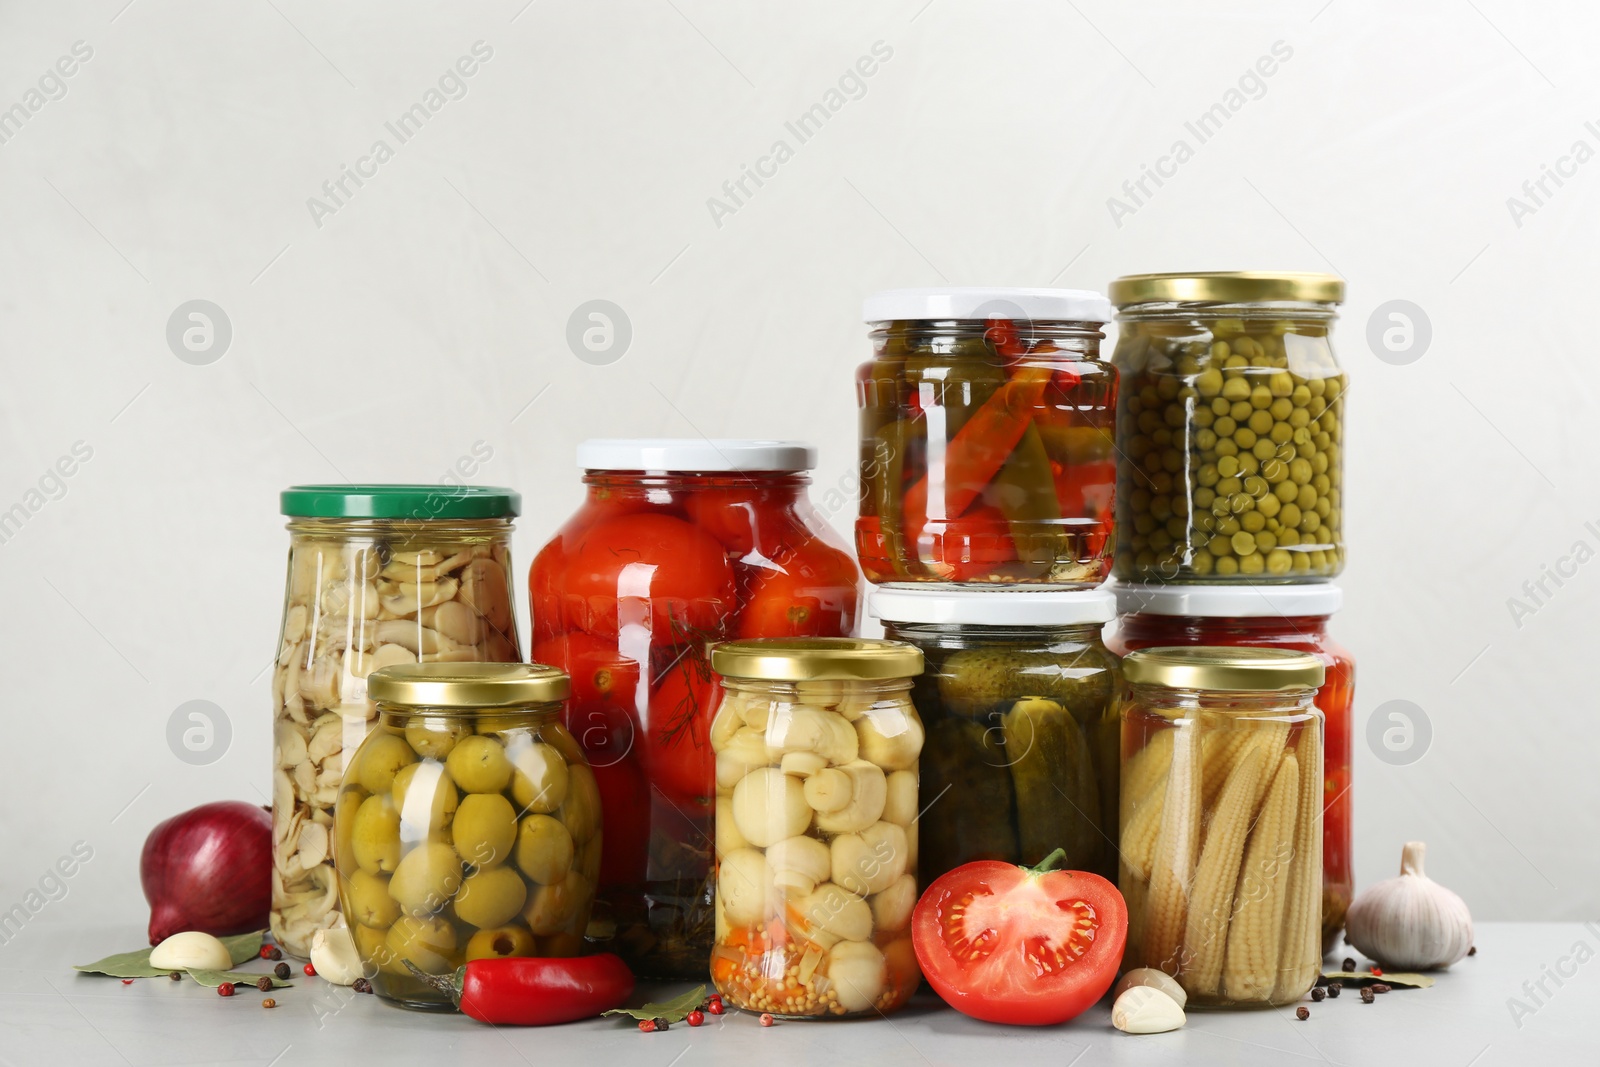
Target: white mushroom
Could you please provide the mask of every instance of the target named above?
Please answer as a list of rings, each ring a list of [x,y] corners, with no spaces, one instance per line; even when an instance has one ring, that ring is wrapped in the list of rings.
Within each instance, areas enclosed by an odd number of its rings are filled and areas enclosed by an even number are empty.
[[[769,877],[766,859],[760,851],[751,847],[734,851],[721,859],[718,870],[717,893],[727,922],[735,927],[758,925],[767,919],[767,900]]]
[[[749,847],[749,843],[739,831],[733,814],[731,798],[720,797],[716,799],[715,823],[715,842],[716,854],[720,858],[740,849]]]
[[[396,616],[413,615],[421,609],[439,604],[452,599],[458,594],[458,584],[455,579],[446,578],[433,582],[414,583],[406,582],[390,583],[394,591],[381,597],[381,606],[384,611]]]
[[[773,767],[760,767],[739,781],[732,794],[732,808],[738,830],[754,846],[765,847],[777,841],[803,833],[810,824],[811,816],[800,781]]]
[[[918,780],[915,773],[907,770],[897,770],[887,776],[887,797],[882,819],[909,828],[916,819],[919,811],[918,790]]]
[[[811,752],[831,763],[841,765],[855,759],[857,755],[858,741],[848,722],[831,712],[807,705],[798,704],[781,707],[769,717],[766,727],[766,742],[774,759],[791,752]]]
[[[869,901],[877,931],[899,931],[909,926],[918,896],[915,876],[907,873],[898,878],[887,888],[873,896]]]
[[[859,751],[862,758],[869,760],[887,771],[907,769],[917,761],[924,739],[923,729],[908,704],[897,703],[874,708],[855,721],[854,726],[859,738]]]
[[[856,760],[840,768],[830,768],[807,779],[803,788],[804,800],[818,812],[817,826],[828,833],[854,833],[865,829],[879,820],[883,813],[887,797],[887,787],[884,773],[874,764],[864,760]]]
[[[721,752],[735,734],[744,724],[738,712],[736,704],[736,694],[727,694],[713,717],[709,736],[714,752]]]
[[[796,683],[796,699],[805,704],[821,707],[831,707],[839,703],[845,693],[845,682],[837,680],[816,680]]]
[[[820,947],[827,948],[842,940],[865,940],[871,937],[873,919],[871,909],[865,900],[833,883],[827,881],[793,905],[800,916],[800,932]]]
[[[849,890],[862,895],[878,893],[886,889],[905,873],[907,865],[907,836],[905,830],[896,824],[879,821],[859,833],[846,833],[836,836],[831,843],[830,852],[832,881]]]
[[[807,778],[827,767],[827,759],[812,752],[788,752],[782,756],[780,767],[783,772],[801,778]]]
[[[716,773],[718,786],[726,790],[734,787],[753,770],[768,765],[771,761],[763,733],[757,729],[745,727],[738,730],[716,754]]]
[[[828,881],[831,865],[830,848],[815,838],[801,835],[774,842],[766,851],[766,859],[775,887],[787,894],[802,896],[811,893],[818,883]]]
[[[883,954],[875,945],[863,940],[846,940],[835,945],[829,950],[826,965],[826,972],[841,1007],[847,1011],[858,1012],[872,1008],[887,986],[887,965]]]

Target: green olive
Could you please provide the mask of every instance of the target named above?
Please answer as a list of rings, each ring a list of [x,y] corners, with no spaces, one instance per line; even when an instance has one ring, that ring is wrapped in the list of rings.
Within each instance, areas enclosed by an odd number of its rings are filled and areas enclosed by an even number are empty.
[[[400,915],[400,906],[389,894],[389,877],[357,869],[345,880],[342,911],[348,921],[375,928],[388,928]]]
[[[575,764],[570,767],[570,783],[565,803],[558,814],[575,841],[580,844],[588,841],[599,832],[601,815],[599,790],[594,774],[587,765]]]
[[[472,726],[440,718],[413,719],[405,728],[405,739],[416,753],[423,758],[442,760],[448,756],[460,740],[472,733]]]
[[[566,826],[551,816],[540,814],[531,814],[523,818],[519,830],[516,848],[516,864],[527,876],[536,882],[546,885],[559,882],[565,878],[571,867],[575,852],[574,841]]]
[[[462,799],[452,824],[452,840],[457,851],[466,862],[480,868],[495,867],[508,858],[517,838],[518,827],[516,813],[510,801],[501,794],[471,793]]]
[[[364,964],[367,977],[371,977],[375,969],[385,967],[393,956],[386,943],[388,930],[357,924],[352,930],[358,953]]]
[[[384,943],[391,957],[383,964],[385,970],[398,975],[411,976],[403,961],[409,961],[423,971],[432,974],[444,974],[456,969],[455,957],[458,942],[454,927],[441,917],[425,918],[403,916],[389,930]]]
[[[375,794],[389,791],[397,770],[416,761],[416,754],[399,734],[380,730],[372,735],[361,747],[358,754],[359,765],[355,777],[366,791]]]
[[[466,960],[533,956],[537,954],[537,946],[533,933],[525,926],[517,924],[477,930],[469,939],[466,950]]]
[[[350,838],[351,852],[360,869],[373,874],[393,872],[399,862],[401,849],[400,816],[386,793],[369,797],[361,803],[354,816]]]
[[[463,866],[460,858],[451,846],[441,841],[425,841],[415,846],[402,857],[389,883],[389,892],[404,910],[413,916],[429,916],[445,908],[462,884]]]
[[[511,778],[511,765],[500,742],[489,736],[473,736],[462,739],[451,751],[446,762],[447,769],[458,787],[470,793],[498,793],[505,789]]]
[[[467,877],[462,883],[454,902],[455,913],[460,920],[478,928],[491,928],[501,926],[516,917],[526,902],[527,886],[520,874],[514,868],[503,866],[480,871]]]
[[[564,932],[578,932],[586,920],[592,892],[590,884],[577,871],[569,871],[559,883],[542,885],[535,890],[523,915],[533,932],[541,937]]]
[[[334,856],[337,867],[342,872],[348,872],[358,867],[353,846],[353,838],[356,816],[368,795],[365,790],[351,784],[346,784],[339,794],[335,804],[334,814],[335,830]]]
[[[438,836],[452,821],[460,799],[454,783],[442,764],[432,759],[403,767],[395,776],[391,794],[394,807],[401,814],[406,840],[417,840],[429,836]]]
[[[549,813],[560,807],[566,797],[569,781],[568,765],[558,749],[550,745],[533,741],[525,736],[517,736],[510,739],[507,751],[513,770],[511,789],[513,797],[522,811]]]

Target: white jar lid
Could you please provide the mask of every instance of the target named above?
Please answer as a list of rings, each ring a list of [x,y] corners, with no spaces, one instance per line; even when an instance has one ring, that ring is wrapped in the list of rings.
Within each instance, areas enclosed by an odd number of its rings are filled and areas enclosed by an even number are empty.
[[[1059,591],[1002,589],[998,590],[894,587],[874,589],[869,596],[868,609],[875,618],[892,623],[1036,627],[1103,624],[1115,617],[1116,598],[1104,589]]]
[[[814,469],[818,460],[816,447],[795,441],[691,438],[652,438],[648,439],[592,439],[580,443],[577,449],[578,467],[588,470],[707,472],[738,471],[801,471]]]
[[[1021,287],[945,287],[893,289],[873,294],[863,302],[863,318],[868,323],[901,320],[982,320],[994,317],[1035,321],[1056,321],[1106,323],[1113,318],[1112,306],[1104,295],[1096,291]]]
[[[1280,616],[1329,616],[1342,607],[1342,588],[1331,582],[1276,585],[1223,585],[1141,584],[1113,582],[1109,587],[1114,594],[1120,614],[1148,614],[1172,616],[1249,618]]]

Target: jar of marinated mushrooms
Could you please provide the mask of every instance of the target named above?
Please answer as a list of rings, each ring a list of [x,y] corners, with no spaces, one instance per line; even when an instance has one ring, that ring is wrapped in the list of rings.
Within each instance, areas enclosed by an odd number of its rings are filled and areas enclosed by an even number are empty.
[[[1058,847],[1066,850],[1065,867],[1116,878],[1115,838],[1118,797],[1121,677],[1118,658],[1102,644],[1101,629],[1114,616],[1114,598],[1106,591],[1027,591],[932,587],[875,589],[868,610],[883,622],[887,637],[908,641],[924,651],[926,669],[913,683],[913,699],[926,731],[920,773],[919,881],[924,885],[958,866],[976,860],[997,860],[1033,867]]]
[[[1312,701],[1324,678],[1324,663],[1314,655],[1288,650],[1199,646],[1138,650],[1122,660],[1129,693],[1123,712],[1123,754],[1119,886],[1127,902],[1130,920],[1124,968],[1154,967],[1177,979],[1192,1007],[1261,1007],[1295,1002],[1313,986],[1321,966],[1320,908],[1322,841],[1323,716]]]
[[[909,927],[917,895],[918,761],[925,735],[909,696],[911,678],[922,670],[922,653],[904,642],[822,638],[733,642],[715,646],[710,660],[725,688],[710,737],[716,754],[716,940],[710,959],[716,989],[736,1007],[783,1017],[806,1018],[889,1012],[903,1005],[921,981]]]
[[[585,748],[609,812],[600,886],[590,931],[591,950],[615,952],[642,978],[702,980],[715,931],[710,882],[715,784],[710,728],[720,694],[707,656],[710,643],[732,639],[853,635],[860,601],[860,576],[850,552],[813,505],[808,489],[817,451],[801,442],[698,438],[590,440],[577,448],[586,488],[584,503],[540,551],[529,569],[533,661],[561,667],[574,678],[566,723]]]
[[[337,864],[341,905],[375,992],[410,1008],[453,1011],[452,997],[424,976],[448,975],[471,960],[519,956],[568,957],[580,954],[600,863],[601,832],[599,791],[579,745],[559,720],[570,679],[555,668],[525,664],[431,663],[386,667],[368,678],[368,693],[378,706],[378,724],[353,755],[337,799]]]
[[[894,290],[872,295],[863,305],[875,354],[858,371],[861,499],[855,539],[863,571],[872,583],[928,582],[1092,587],[1108,576],[1114,486],[1113,423],[1118,374],[1098,350],[1111,306],[1100,293],[1074,290],[960,287]]]
[[[286,952],[306,958],[314,931],[339,924],[338,887],[333,873],[335,804],[347,754],[363,739],[377,714],[365,688],[369,673],[385,666],[423,662],[520,661],[510,577],[510,539],[521,497],[506,488],[436,485],[312,485],[292,487],[280,496],[290,535],[287,586],[272,686],[274,717],[272,936]]]
[[[1121,327],[1114,362],[1121,375],[1116,425],[1118,462],[1116,578],[1130,582],[1278,583],[1330,578],[1343,569],[1342,456],[1346,377],[1334,355],[1330,333],[1345,282],[1332,275],[1270,272],[1199,272],[1125,276],[1109,287]]]
[[[1242,585],[1114,584],[1120,614],[1107,646],[1122,655],[1139,648],[1186,645],[1277,647],[1312,653],[1323,661],[1327,675],[1314,700],[1325,720],[1321,925],[1323,953],[1331,951],[1344,925],[1345,916],[1353,896],[1352,812],[1353,800],[1351,761],[1355,667],[1353,656],[1329,634],[1330,616],[1342,606],[1342,590],[1332,582],[1267,586]],[[924,858],[928,854],[924,833]]]

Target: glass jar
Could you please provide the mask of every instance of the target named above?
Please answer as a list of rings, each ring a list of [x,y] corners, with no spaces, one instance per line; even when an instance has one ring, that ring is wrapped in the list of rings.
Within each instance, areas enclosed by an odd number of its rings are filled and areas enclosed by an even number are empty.
[[[1320,658],[1284,649],[1197,647],[1136,650],[1122,660],[1129,696],[1123,711],[1123,756],[1119,884],[1130,914],[1124,968],[1154,967],[1172,976],[1185,989],[1190,1007],[1261,1007],[1295,1002],[1311,988],[1320,972],[1320,918],[1323,719],[1312,700],[1325,675]]]
[[[1346,378],[1331,347],[1330,331],[1345,283],[1332,275],[1248,272],[1132,275],[1111,283],[1120,329],[1114,361],[1123,378],[1116,426],[1118,463],[1116,578],[1131,582],[1274,583],[1333,577],[1342,570],[1342,434]]]
[[[272,936],[285,952],[307,958],[313,932],[340,922],[332,840],[336,797],[348,752],[361,742],[377,713],[365,690],[368,673],[384,666],[419,662],[520,662],[510,577],[510,539],[520,495],[504,488],[436,485],[310,485],[292,487],[281,494],[281,511],[289,517],[290,547],[282,621],[272,683],[274,718]]]
[[[906,1003],[921,980],[909,926],[919,890],[916,875],[919,755],[925,735],[909,696],[910,678],[922,670],[922,654],[907,643],[855,639],[728,642],[713,649],[712,662],[726,689],[711,734],[716,754],[716,936],[711,958],[712,981],[726,1000],[741,1009],[795,1018],[887,1013]]]
[[[1331,582],[1289,586],[1237,586],[1125,585],[1118,582],[1114,587],[1121,615],[1107,644],[1121,656],[1139,648],[1195,645],[1281,648],[1310,653],[1322,660],[1327,675],[1314,700],[1325,721],[1321,921],[1323,954],[1331,951],[1343,927],[1353,890],[1351,758],[1355,664],[1349,652],[1328,634],[1328,619],[1342,605],[1342,590]]]
[[[1114,881],[1120,747],[1120,662],[1102,643],[1101,630],[1114,614],[1114,597],[1102,590],[1066,592],[907,588],[874,590],[868,609],[884,623],[886,636],[912,643],[924,652],[926,668],[913,684],[913,697],[927,734],[921,761],[919,879],[924,886],[959,865],[983,858],[1034,867],[1059,846],[1067,851],[1062,867],[1089,871]]]
[[[1118,373],[1100,358],[1099,345],[1111,307],[1099,293],[1072,290],[951,288],[893,290],[868,297],[863,312],[870,326],[875,357],[856,372],[861,424],[861,505],[856,527],[857,551],[867,578],[874,583],[953,582],[1093,587],[1105,578],[1110,561],[1114,485],[1113,428]]]
[[[855,632],[860,594],[860,575],[846,547],[808,499],[806,471],[815,465],[815,449],[792,441],[672,440],[586,441],[577,452],[588,493],[583,504],[539,553],[528,574],[533,625],[532,659],[568,670],[575,686],[566,721],[594,767],[609,815],[600,887],[591,934],[597,950],[616,952],[643,978],[702,980],[715,929],[710,882],[715,779],[709,726],[720,695],[708,661],[708,643],[733,638],[848,635]]]
[[[453,1011],[452,998],[412,971],[445,976],[474,959],[520,956],[565,957],[580,955],[598,873],[602,838],[599,791],[579,745],[559,720],[570,687],[567,676],[554,668],[521,664],[427,663],[385,668],[368,678],[369,692],[379,709],[379,723],[355,752],[338,796],[337,860],[341,906],[375,992],[406,1007]]]

